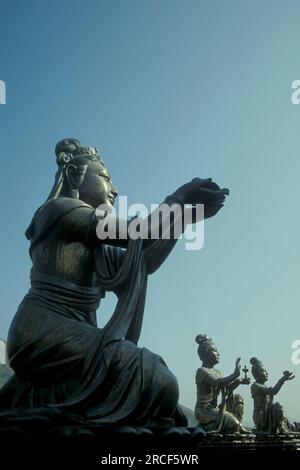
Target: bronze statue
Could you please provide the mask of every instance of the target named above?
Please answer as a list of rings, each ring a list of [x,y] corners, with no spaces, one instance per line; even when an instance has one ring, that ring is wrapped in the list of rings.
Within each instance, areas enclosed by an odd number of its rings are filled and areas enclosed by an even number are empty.
[[[279,402],[273,403],[273,398],[280,390],[285,381],[291,380],[295,377],[291,371],[284,371],[282,376],[278,381],[274,387],[269,387],[265,384],[268,379],[268,374],[261,361],[254,357],[249,360],[252,365],[252,374],[256,381],[251,386],[251,392],[254,403],[253,419],[257,432],[264,432],[272,434],[283,433],[289,433],[297,431],[296,426],[290,422],[284,415],[283,407]]]
[[[195,416],[200,426],[207,432],[222,433],[233,433],[238,432],[243,433],[247,433],[246,429],[242,426],[241,422],[243,414],[243,400],[241,396],[232,393],[240,384],[249,384],[249,380],[245,373],[245,378],[240,379],[240,357],[236,361],[234,373],[226,377],[222,377],[221,373],[213,367],[219,362],[219,354],[211,338],[204,335],[199,335],[195,338],[198,345],[198,353],[199,357],[202,362],[202,366],[196,371],[197,401],[195,409]],[[222,399],[218,408],[218,397],[221,392]]]
[[[8,409],[45,407],[68,411],[99,423],[149,425],[186,425],[186,419],[178,406],[178,382],[159,355],[137,345],[141,330],[148,275],[157,270],[169,254],[177,241],[174,237],[170,239],[147,240],[126,238],[122,239],[117,235],[101,242],[95,234],[99,221],[105,222],[106,212],[97,213],[97,209],[102,203],[111,208],[117,195],[109,173],[96,149],[83,146],[77,139],[64,139],[56,145],[56,155],[58,170],[54,185],[47,200],[35,213],[26,235],[30,242],[30,254],[32,261],[31,288],[21,303],[10,327],[7,344],[9,362],[15,374],[0,391],[0,408]],[[185,204],[205,203],[204,218],[214,216],[222,207],[229,190],[221,188],[210,179],[195,178],[166,198],[165,205],[179,204],[183,212]],[[117,306],[108,323],[102,329],[97,327],[96,311],[106,292],[114,292],[118,298]]]

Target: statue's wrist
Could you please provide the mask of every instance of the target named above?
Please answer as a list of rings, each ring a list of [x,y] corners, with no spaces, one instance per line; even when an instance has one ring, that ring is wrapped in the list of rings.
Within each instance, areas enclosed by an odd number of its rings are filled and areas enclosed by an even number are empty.
[[[181,198],[176,195],[172,194],[168,196],[167,196],[165,200],[166,203],[171,206],[171,205],[175,204],[179,204],[183,210],[184,208],[184,203]]]

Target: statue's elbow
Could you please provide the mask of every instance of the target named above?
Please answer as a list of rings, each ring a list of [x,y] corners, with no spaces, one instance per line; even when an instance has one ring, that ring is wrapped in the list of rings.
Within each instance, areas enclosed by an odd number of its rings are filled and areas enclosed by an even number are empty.
[[[160,266],[155,263],[148,263],[147,266],[147,274],[150,275],[154,273],[159,267]]]

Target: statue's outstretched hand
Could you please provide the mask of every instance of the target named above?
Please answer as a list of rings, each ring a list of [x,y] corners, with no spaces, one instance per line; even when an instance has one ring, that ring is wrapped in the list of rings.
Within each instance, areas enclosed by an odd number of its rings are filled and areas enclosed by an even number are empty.
[[[287,380],[291,380],[295,378],[295,375],[291,372],[286,370],[286,371],[283,372],[283,377],[285,381]]]
[[[174,192],[173,196],[179,199],[184,204],[191,205],[204,204],[204,218],[208,218],[213,216],[223,207],[226,195],[229,195],[229,190],[225,188],[221,188],[210,178],[207,179],[195,178],[191,181],[183,185]]]
[[[240,366],[241,357],[237,358],[235,365],[235,367],[234,374],[237,379],[240,375],[241,364]]]

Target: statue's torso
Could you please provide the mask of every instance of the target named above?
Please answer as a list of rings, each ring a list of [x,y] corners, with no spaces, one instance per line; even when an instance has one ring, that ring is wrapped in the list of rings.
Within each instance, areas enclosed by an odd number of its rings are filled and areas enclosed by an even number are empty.
[[[34,270],[45,274],[64,279],[78,285],[92,287],[97,285],[94,262],[94,252],[95,242],[92,243],[87,237],[89,228],[88,225],[90,215],[94,210],[90,207],[85,205],[82,201],[70,200],[70,198],[62,198],[52,201],[44,208],[36,214],[33,220],[34,222],[33,238],[31,240],[31,254]]]
[[[271,398],[268,392],[269,387],[266,386],[266,385],[255,382],[254,382],[251,387],[251,392],[254,402],[254,408],[257,412],[265,410],[267,406],[268,406],[271,400]]]
[[[220,371],[215,369],[202,367],[197,371],[196,377],[197,391],[197,406],[204,406],[209,404],[215,407],[217,406],[217,399],[219,392],[219,387],[211,384],[206,378],[210,376],[216,379],[220,379],[221,375]]]
[[[33,266],[36,271],[67,280],[75,284],[92,287],[97,285],[97,281],[94,264],[94,251],[92,246],[88,246],[81,242],[77,241],[73,241],[71,236],[62,239],[59,229],[49,235],[33,249],[32,256]]]

